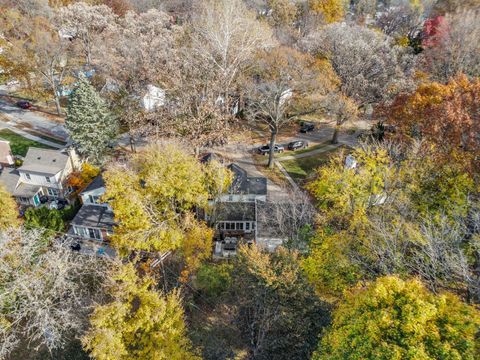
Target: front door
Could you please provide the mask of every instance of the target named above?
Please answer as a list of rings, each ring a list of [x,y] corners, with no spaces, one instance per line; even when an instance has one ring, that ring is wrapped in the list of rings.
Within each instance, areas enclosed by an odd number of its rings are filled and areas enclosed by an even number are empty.
[[[34,194],[33,200],[34,206],[38,206],[40,203],[39,195],[37,193],[35,196]]]

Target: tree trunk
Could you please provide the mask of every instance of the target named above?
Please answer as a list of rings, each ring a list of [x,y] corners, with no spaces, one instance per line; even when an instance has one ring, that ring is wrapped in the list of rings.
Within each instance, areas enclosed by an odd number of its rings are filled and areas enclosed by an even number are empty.
[[[340,129],[340,125],[337,124],[335,127],[331,142],[333,144],[338,144],[338,138]]]
[[[56,109],[58,115],[61,115],[61,110],[59,96],[55,94],[54,96]]]
[[[274,154],[274,150],[276,142],[277,129],[271,131],[270,147],[269,152],[268,168],[273,168]]]

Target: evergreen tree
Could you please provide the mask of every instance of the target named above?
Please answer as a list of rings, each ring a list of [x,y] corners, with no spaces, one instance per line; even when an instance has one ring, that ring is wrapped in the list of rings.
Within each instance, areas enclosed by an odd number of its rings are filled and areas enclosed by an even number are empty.
[[[83,75],[79,80],[78,85],[70,96],[67,112],[67,117],[65,123],[67,130],[79,152],[93,161],[98,163],[105,154],[108,145],[110,141],[115,135],[117,128],[117,122],[111,115],[105,103],[85,77]]]

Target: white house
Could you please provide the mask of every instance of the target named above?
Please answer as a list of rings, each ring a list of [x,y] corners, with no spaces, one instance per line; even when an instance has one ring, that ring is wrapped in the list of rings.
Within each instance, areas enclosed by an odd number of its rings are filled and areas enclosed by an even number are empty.
[[[141,100],[141,104],[144,108],[144,109],[148,111],[152,111],[159,107],[163,106],[165,103],[166,95],[166,91],[153,85],[147,85],[147,91]]]
[[[40,196],[47,196],[51,199],[64,198],[73,190],[67,186],[66,182],[69,175],[80,167],[80,161],[73,150],[53,150],[36,148],[30,147],[26,155],[22,166],[16,169],[12,168],[5,168],[0,175],[0,181],[6,188],[16,199],[21,205],[31,205],[36,206],[40,205]]]

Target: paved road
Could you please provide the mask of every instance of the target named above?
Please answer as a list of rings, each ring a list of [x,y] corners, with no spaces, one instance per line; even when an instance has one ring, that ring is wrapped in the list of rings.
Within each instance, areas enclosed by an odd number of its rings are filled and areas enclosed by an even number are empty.
[[[17,107],[6,99],[4,95],[6,94],[5,90],[0,89],[0,116],[1,114],[0,121],[7,122],[10,126],[14,126],[20,129],[30,129],[56,137],[65,141],[68,139],[68,135],[63,124],[57,121],[52,120],[45,115],[38,111],[24,110]]]

